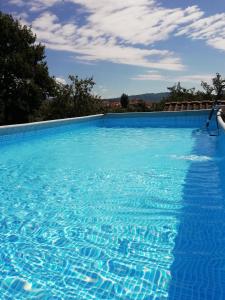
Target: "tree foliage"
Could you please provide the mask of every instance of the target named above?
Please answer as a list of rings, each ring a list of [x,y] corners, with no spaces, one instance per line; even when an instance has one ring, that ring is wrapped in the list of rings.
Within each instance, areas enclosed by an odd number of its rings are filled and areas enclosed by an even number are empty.
[[[92,90],[95,84],[93,77],[81,79],[77,76],[69,75],[69,84],[64,85],[56,82],[54,78],[49,76],[47,64],[45,60],[44,46],[36,43],[36,36],[32,33],[31,28],[22,25],[11,16],[0,12],[0,107],[0,124],[8,124],[50,119],[71,117],[92,114],[101,111],[102,107],[102,103],[99,97],[93,95]]]
[[[129,98],[127,94],[123,93],[121,96],[120,101],[121,105],[123,108],[127,108],[129,104]]]
[[[225,81],[219,73],[216,73],[216,75],[213,79],[212,77],[212,85],[210,85],[203,81],[201,82],[201,86],[202,86],[207,96],[210,96],[212,99],[214,94],[216,100],[219,100],[223,98],[225,91]]]
[[[206,82],[202,81],[201,84],[202,87],[204,91],[204,96],[205,94],[206,99],[208,99],[212,100],[213,96],[213,90],[215,89]]]
[[[20,25],[18,21],[14,20],[12,16],[4,14],[0,12],[0,97],[0,124],[7,124],[27,122],[37,109],[38,110],[43,100],[47,98],[54,91],[54,80],[49,75],[44,53],[44,46],[40,44],[36,44],[36,36],[34,35],[29,27]]]
[[[69,78],[71,82],[69,86],[68,86],[73,104],[74,114],[79,116],[83,115],[87,115],[94,112],[94,111],[98,110],[98,106],[100,105],[100,98],[92,94],[92,90],[95,84],[93,77],[83,79],[79,79],[79,77],[77,76],[70,75]]]
[[[187,89],[187,88],[182,87],[180,82],[177,83],[171,87],[168,87],[169,92],[170,91],[169,95],[156,105],[155,109],[158,110],[163,110],[166,102],[173,102],[192,101],[196,101],[211,100],[215,99],[218,100],[225,99],[225,81],[219,73],[216,73],[216,77],[212,78],[212,83],[211,85],[206,82],[202,81],[201,86],[203,90],[197,90],[194,88]]]
[[[202,80],[201,84],[203,91],[196,91],[195,88],[188,89],[183,87],[180,82],[167,89],[170,91],[169,96],[159,103],[148,107],[145,102],[129,105],[129,96],[123,93],[120,99],[121,107],[113,108],[108,108],[104,107],[100,98],[93,94],[93,88],[95,84],[93,77],[82,79],[77,76],[70,75],[67,84],[58,83],[54,78],[49,76],[48,68],[45,59],[45,49],[43,45],[36,43],[36,37],[32,32],[30,27],[23,26],[11,16],[0,12],[0,124],[9,124],[33,121],[72,117],[99,113],[108,111],[142,111],[163,110],[164,106],[166,102],[188,101],[215,100],[225,99],[225,80],[218,72],[210,84]]]
[[[92,77],[83,79],[81,79],[77,76],[71,75],[69,77],[69,83],[67,84],[56,83],[55,93],[55,97],[44,102],[43,103],[38,113],[37,119],[42,119],[46,120],[51,119],[64,118],[94,114],[102,112],[103,106],[100,97],[93,95],[92,91],[95,83]]]
[[[171,87],[167,87],[170,92],[169,96],[165,99],[167,102],[188,101],[194,101],[211,100],[215,99],[219,100],[225,97],[225,81],[219,73],[216,73],[216,75],[212,80],[212,84],[208,84],[207,82],[203,81],[201,82],[201,86],[203,90],[204,91],[195,90],[195,88],[187,89],[181,86],[180,82]]]
[[[166,100],[169,101],[175,101],[173,102],[180,101],[189,101],[194,100],[195,96],[196,96],[195,92],[195,88],[191,88],[189,89],[182,87],[180,82],[178,82],[178,83],[172,86],[167,88],[170,92],[170,93]]]

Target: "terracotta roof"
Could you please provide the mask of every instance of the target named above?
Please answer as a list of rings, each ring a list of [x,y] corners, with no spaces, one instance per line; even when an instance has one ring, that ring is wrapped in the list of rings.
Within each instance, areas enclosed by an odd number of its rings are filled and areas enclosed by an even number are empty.
[[[164,107],[164,111],[181,111],[192,110],[211,109],[213,104],[213,101],[207,100],[203,101],[191,101],[173,102],[166,102]],[[222,100],[218,103],[220,104],[225,105],[225,100]]]

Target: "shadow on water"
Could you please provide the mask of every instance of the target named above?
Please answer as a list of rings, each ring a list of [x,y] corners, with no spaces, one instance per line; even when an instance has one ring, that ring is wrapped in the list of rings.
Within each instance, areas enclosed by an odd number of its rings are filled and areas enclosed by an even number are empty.
[[[183,208],[181,216],[180,224],[173,253],[174,257],[174,261],[171,267],[171,280],[168,299],[197,300],[214,300],[225,299],[225,183],[225,161],[223,157],[223,152],[220,148],[218,137],[212,137],[205,133],[198,133],[194,133],[196,140],[192,155],[204,156],[206,160],[193,161],[188,170],[183,190]],[[219,137],[220,141],[225,144],[225,137]]]

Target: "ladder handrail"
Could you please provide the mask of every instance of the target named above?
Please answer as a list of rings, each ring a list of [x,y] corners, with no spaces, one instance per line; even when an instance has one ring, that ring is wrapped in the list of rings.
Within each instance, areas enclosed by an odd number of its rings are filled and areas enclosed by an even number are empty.
[[[215,99],[214,104],[213,102],[212,108],[209,114],[206,124],[206,128],[208,128],[214,112],[215,110],[216,109],[217,109],[219,99]]]

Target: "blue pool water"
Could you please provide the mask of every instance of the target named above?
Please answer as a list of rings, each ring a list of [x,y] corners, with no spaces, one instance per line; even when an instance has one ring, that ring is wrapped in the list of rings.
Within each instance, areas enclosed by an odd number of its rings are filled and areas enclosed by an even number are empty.
[[[1,139],[0,148],[0,299],[116,299],[139,300],[183,299],[225,299],[225,216],[223,176],[224,172],[224,154],[217,137],[213,137],[193,127],[173,128],[161,128],[145,126],[120,126],[114,122],[91,121],[87,124],[71,125],[14,135]]]

